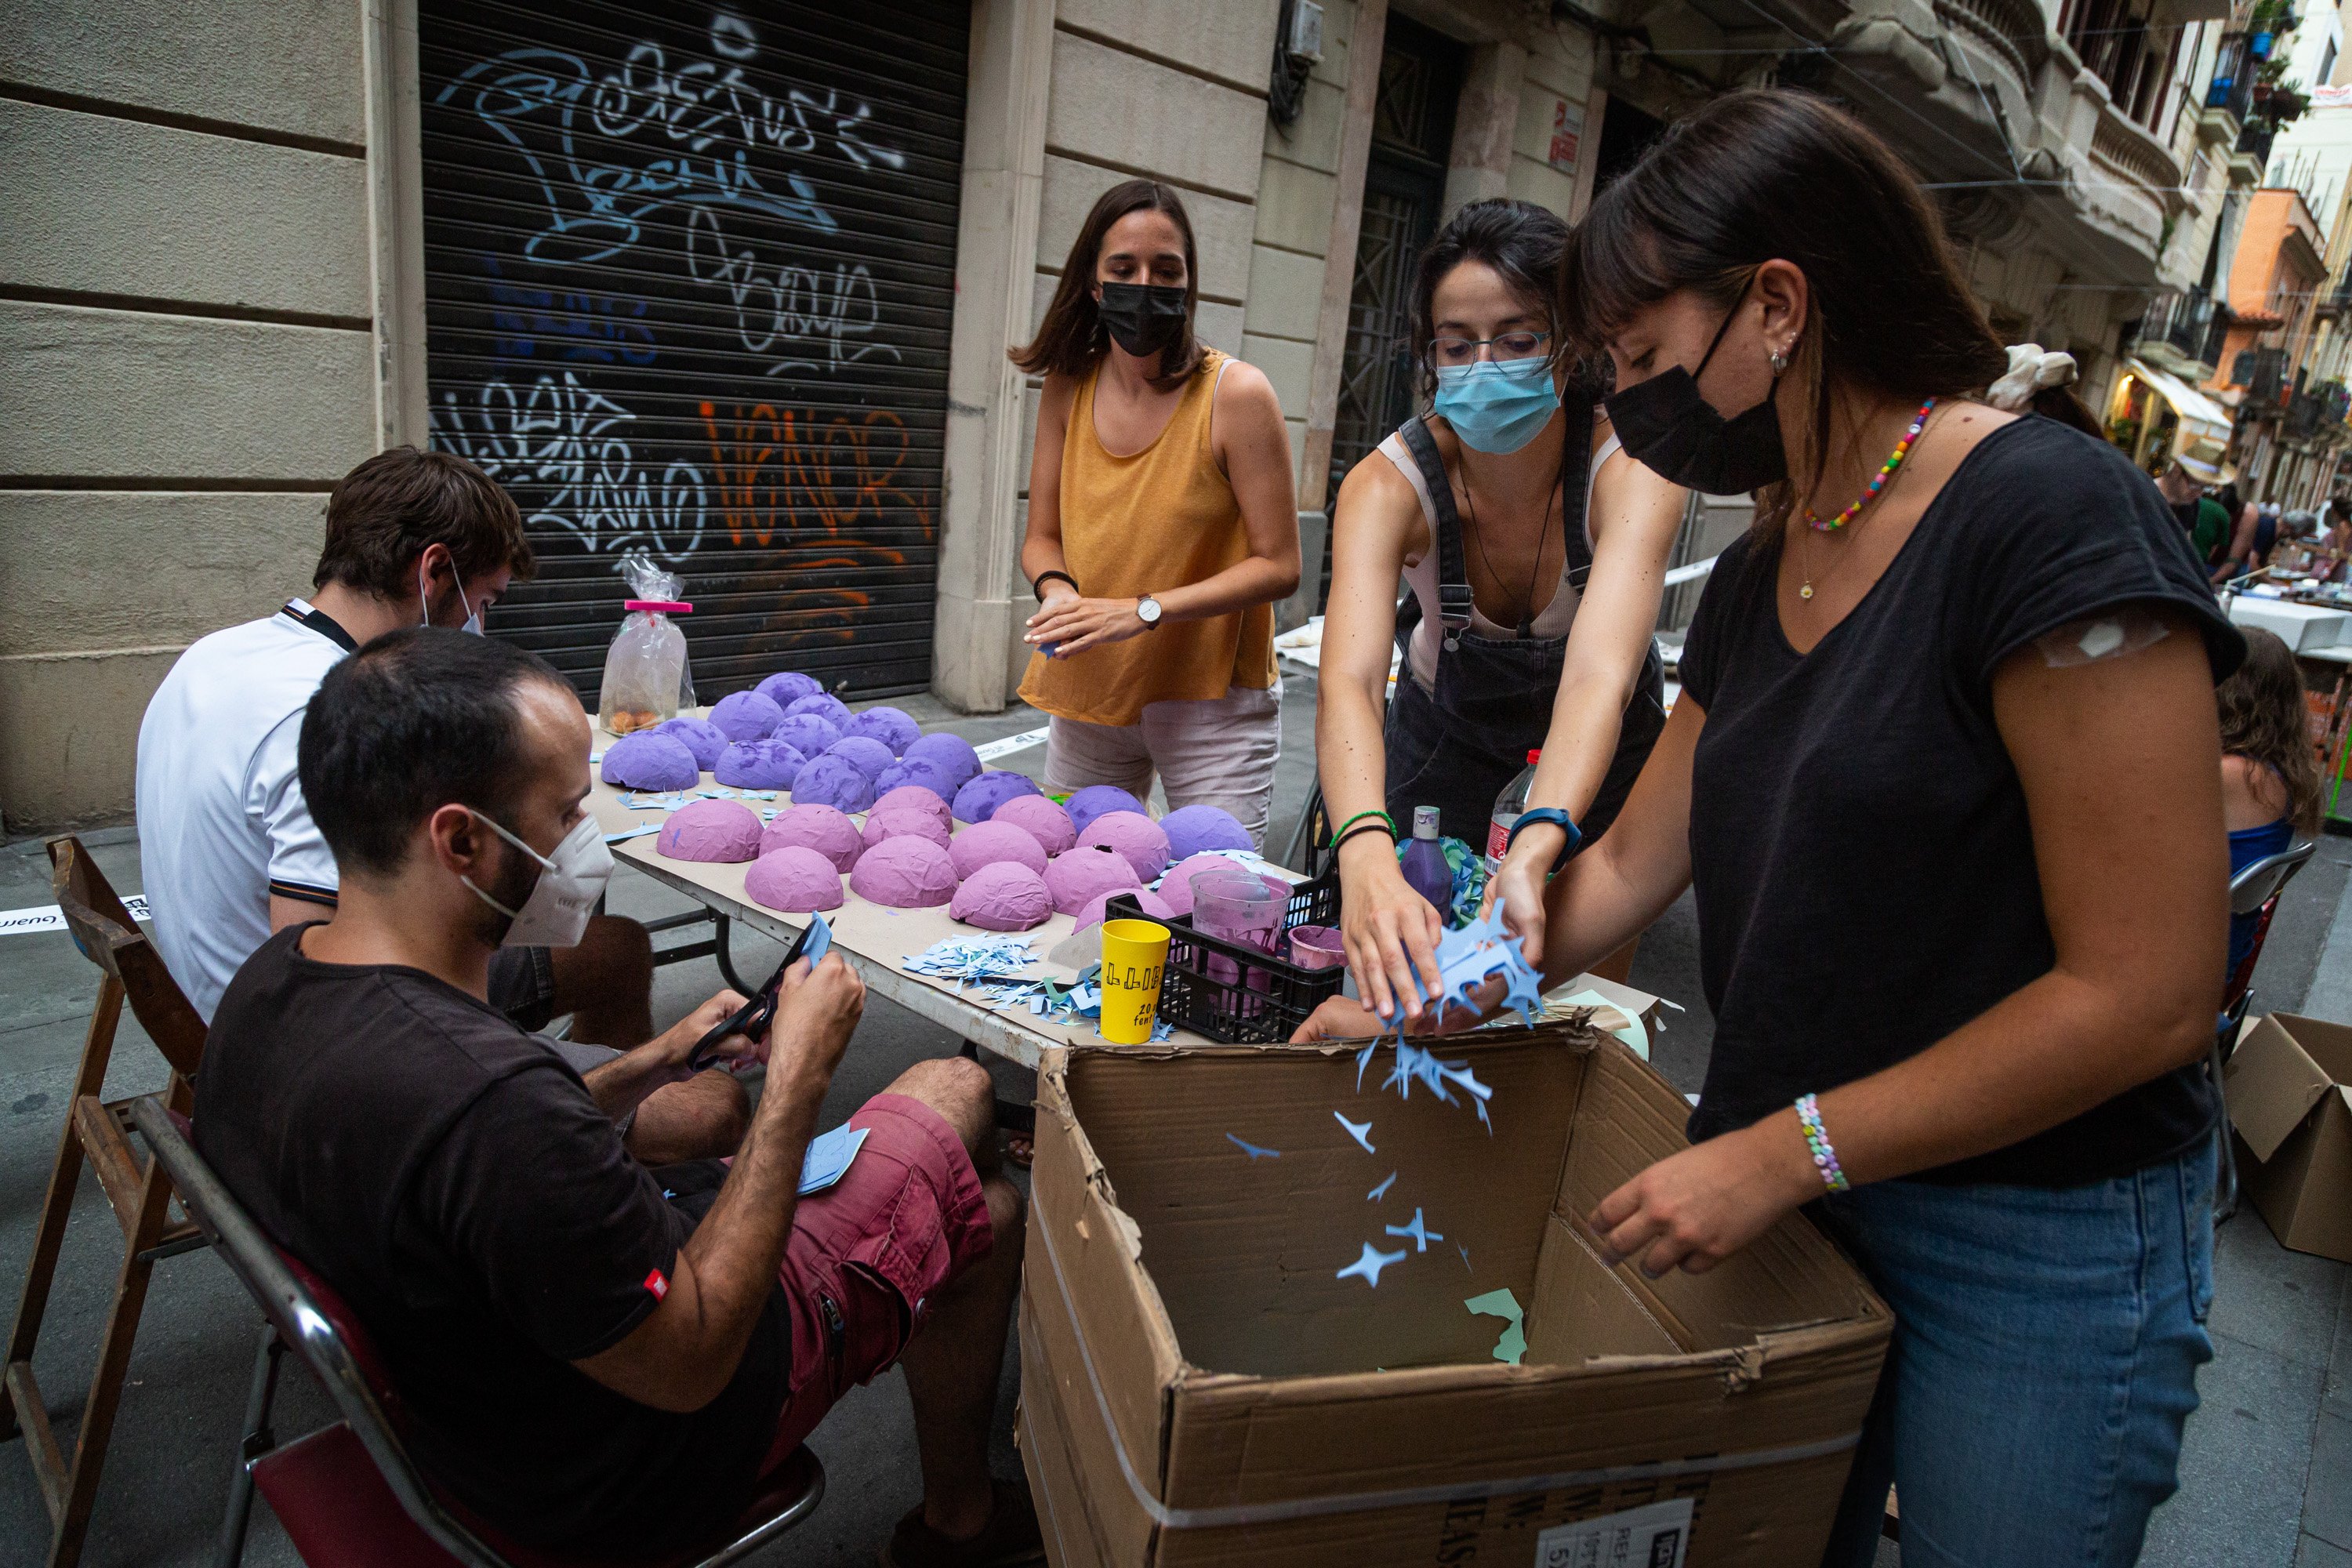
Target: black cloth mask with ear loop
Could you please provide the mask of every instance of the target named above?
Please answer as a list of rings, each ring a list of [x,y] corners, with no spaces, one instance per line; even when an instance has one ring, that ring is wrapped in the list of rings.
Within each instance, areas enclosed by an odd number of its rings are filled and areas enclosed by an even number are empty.
[[[1187,318],[1185,287],[1107,282],[1101,285],[1097,310],[1106,330],[1123,351],[1138,357],[1148,357],[1172,346],[1181,336]]]
[[[1745,494],[1788,478],[1788,466],[1776,410],[1779,373],[1765,400],[1728,419],[1706,402],[1697,383],[1745,300],[1745,291],[1719,327],[1695,373],[1675,365],[1604,400],[1614,432],[1628,453],[1667,480],[1706,495]]]

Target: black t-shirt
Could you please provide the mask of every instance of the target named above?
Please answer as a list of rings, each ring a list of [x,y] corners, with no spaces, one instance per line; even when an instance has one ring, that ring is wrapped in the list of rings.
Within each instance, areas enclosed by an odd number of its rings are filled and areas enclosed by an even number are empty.
[[[1964,459],[1879,581],[1810,654],[1800,658],[1783,634],[1773,594],[1780,542],[1750,534],[1722,552],[1689,631],[1680,669],[1685,690],[1706,715],[1695,756],[1690,828],[1704,987],[1717,1021],[1707,1078],[1689,1130],[1694,1140],[1748,1125],[1808,1091],[1824,1091],[1909,1058],[2053,968],[2055,952],[2042,904],[2024,795],[1992,715],[1991,678],[2002,659],[2046,630],[2132,602],[2176,607],[2200,626],[2218,680],[2244,653],[2160,494],[2119,450],[2046,418],[2026,417],[1991,433]],[[2210,1131],[2217,1110],[2201,1066],[2172,1072],[2011,1146],[1923,1173],[1930,1180],[2067,1186],[2125,1173],[2180,1152]]]
[[[730,1517],[746,1500],[785,1394],[790,1340],[779,1294],[772,1294],[735,1375],[715,1401],[690,1415],[662,1412],[625,1398],[568,1364],[614,1346],[655,1310],[695,1221],[665,1200],[662,1184],[629,1156],[577,1074],[543,1044],[468,994],[414,968],[316,963],[298,951],[303,926],[277,933],[244,964],[222,997],[195,1082],[195,1140],[202,1153],[267,1233],[337,1289],[373,1337],[403,1398],[412,1453],[456,1497],[518,1536],[554,1544],[590,1540],[616,1550],[660,1542]]]

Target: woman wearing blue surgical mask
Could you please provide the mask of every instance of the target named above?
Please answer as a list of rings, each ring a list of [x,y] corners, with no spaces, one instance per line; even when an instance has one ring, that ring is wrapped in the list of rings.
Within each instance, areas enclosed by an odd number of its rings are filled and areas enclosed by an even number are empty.
[[[1652,639],[1667,560],[1687,495],[1623,455],[1590,385],[1556,353],[1549,300],[1568,227],[1552,213],[1527,203],[1490,199],[1461,208],[1421,257],[1412,300],[1413,344],[1433,412],[1409,420],[1347,475],[1334,509],[1332,579],[1322,645],[1318,747],[1322,789],[1342,844],[1343,931],[1359,992],[1381,1008],[1406,982],[1405,962],[1431,974],[1441,915],[1403,880],[1391,830],[1423,805],[1439,807],[1442,832],[1486,850],[1496,798],[1541,748],[1528,817],[1503,858],[1489,897],[1533,955],[1542,950],[1544,883],[1562,854],[1607,828],[1664,725],[1661,669]],[[1387,692],[1392,639],[1404,643],[1393,700]],[[1631,943],[1603,973],[1630,963]]]

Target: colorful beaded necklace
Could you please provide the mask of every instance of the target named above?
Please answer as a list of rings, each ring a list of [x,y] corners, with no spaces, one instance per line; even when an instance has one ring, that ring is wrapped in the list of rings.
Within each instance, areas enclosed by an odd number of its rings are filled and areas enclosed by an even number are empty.
[[[1810,508],[1805,510],[1805,521],[1810,527],[1823,532],[1834,531],[1850,521],[1880,493],[1905,460],[1922,431],[1937,400],[1931,396],[1921,405],[1908,429],[1861,495],[1833,518],[1825,521]]]

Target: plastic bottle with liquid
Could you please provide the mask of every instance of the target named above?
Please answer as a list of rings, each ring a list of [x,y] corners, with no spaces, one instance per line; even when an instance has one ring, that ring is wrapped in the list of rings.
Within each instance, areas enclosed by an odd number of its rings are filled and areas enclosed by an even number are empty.
[[[1400,855],[1400,867],[1406,882],[1438,910],[1441,915],[1450,918],[1453,890],[1453,873],[1439,839],[1440,807],[1424,805],[1414,807],[1412,836]]]
[[[1527,765],[1505,788],[1497,797],[1490,820],[1489,833],[1484,859],[1488,875],[1493,876],[1498,870],[1507,848],[1510,830],[1526,809],[1540,755],[1540,748],[1527,752]]]

